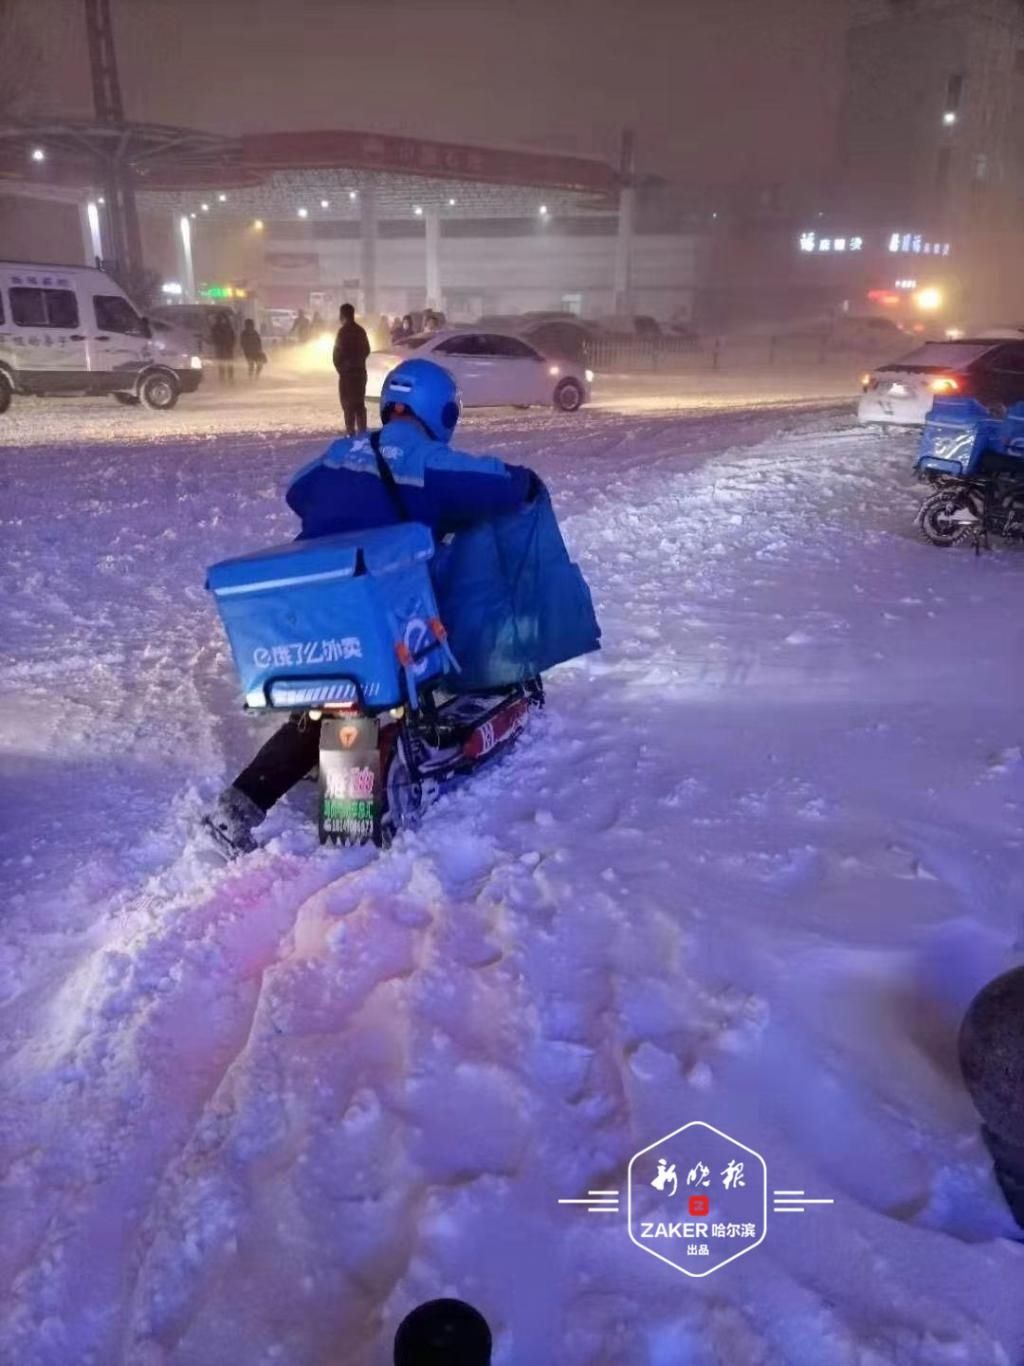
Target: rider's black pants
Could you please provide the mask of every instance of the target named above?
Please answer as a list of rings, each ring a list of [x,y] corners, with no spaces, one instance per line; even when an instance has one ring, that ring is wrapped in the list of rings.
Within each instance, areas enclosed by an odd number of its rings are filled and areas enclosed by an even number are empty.
[[[268,811],[280,798],[318,764],[321,722],[312,720],[306,712],[294,715],[268,739],[248,766],[235,778],[233,786],[240,790],[264,811]]]

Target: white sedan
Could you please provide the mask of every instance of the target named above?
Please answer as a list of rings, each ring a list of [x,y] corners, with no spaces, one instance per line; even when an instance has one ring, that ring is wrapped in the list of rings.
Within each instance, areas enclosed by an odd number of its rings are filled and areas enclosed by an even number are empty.
[[[529,343],[516,336],[467,328],[417,334],[369,356],[367,397],[379,399],[381,387],[390,370],[413,355],[438,362],[449,371],[458,385],[464,406],[475,407],[552,405],[561,412],[575,412],[590,399],[593,373],[570,360],[546,357]]]

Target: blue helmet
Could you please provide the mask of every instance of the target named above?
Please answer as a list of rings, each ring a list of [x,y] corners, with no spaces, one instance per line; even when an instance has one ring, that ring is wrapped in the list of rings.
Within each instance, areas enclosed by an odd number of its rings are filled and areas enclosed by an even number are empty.
[[[461,403],[457,386],[451,374],[439,364],[422,358],[413,358],[402,362],[387,375],[381,388],[380,407],[382,421],[387,422],[395,406],[400,404],[419,419],[433,438],[446,443],[450,441],[461,414]]]

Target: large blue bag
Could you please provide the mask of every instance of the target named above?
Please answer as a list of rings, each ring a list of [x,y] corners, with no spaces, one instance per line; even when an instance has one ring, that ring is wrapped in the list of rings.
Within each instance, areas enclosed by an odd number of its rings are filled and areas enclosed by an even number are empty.
[[[546,489],[520,510],[457,533],[438,548],[431,568],[439,606],[459,672],[445,682],[452,690],[463,691],[501,687],[524,681],[561,662],[600,648],[600,631],[588,587],[578,567],[570,560]]]
[[[215,564],[208,571],[207,586],[215,596],[249,708],[297,708],[330,702],[357,701],[374,710],[417,701],[417,686],[442,675],[450,666],[429,571],[434,542],[430,530],[417,522],[296,542]]]

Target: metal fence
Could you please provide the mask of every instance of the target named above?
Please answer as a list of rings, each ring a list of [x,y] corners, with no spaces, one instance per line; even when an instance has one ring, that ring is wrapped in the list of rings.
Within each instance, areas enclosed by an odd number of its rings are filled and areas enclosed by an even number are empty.
[[[688,339],[670,336],[650,337],[607,337],[588,340],[586,344],[586,363],[596,371],[605,373],[674,372],[682,373],[704,370],[732,370],[779,365],[812,364],[824,365],[830,362],[869,363],[878,356],[875,348],[865,350],[841,344],[826,334],[804,334],[779,336],[738,336],[704,337],[698,345]]]

